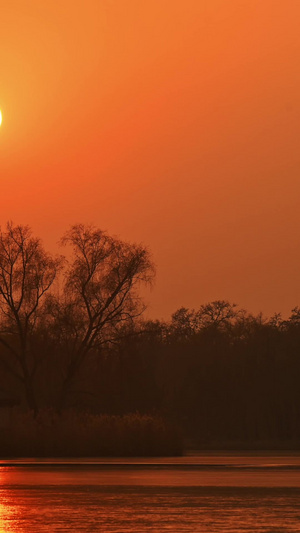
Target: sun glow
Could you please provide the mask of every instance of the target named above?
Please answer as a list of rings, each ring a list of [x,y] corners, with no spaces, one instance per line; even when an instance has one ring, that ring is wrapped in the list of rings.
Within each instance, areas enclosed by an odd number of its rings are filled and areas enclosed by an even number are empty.
[[[0,109],[0,127],[2,124],[2,112]]]

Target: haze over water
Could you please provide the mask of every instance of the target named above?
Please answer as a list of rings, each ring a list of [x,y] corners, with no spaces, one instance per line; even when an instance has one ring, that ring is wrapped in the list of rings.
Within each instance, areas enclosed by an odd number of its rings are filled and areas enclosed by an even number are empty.
[[[300,521],[300,456],[216,456],[208,455],[170,460],[115,460],[110,462],[92,461],[75,464],[75,462],[33,465],[21,463],[13,466],[2,463],[0,470],[0,533],[60,531],[69,532],[89,532],[100,531],[104,533],[139,532],[213,533],[224,532],[233,533],[244,532],[298,532]]]

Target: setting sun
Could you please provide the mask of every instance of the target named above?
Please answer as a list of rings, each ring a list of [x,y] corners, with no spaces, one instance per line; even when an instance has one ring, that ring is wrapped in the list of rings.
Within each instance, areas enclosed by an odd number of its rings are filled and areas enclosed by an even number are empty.
[[[2,112],[0,109],[0,127],[2,124]]]

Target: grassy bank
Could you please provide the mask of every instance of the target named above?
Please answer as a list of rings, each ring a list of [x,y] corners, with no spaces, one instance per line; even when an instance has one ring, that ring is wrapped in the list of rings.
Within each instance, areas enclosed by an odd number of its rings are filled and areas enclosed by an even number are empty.
[[[0,457],[61,457],[126,456],[169,456],[182,454],[182,443],[178,432],[159,417],[148,415],[132,414],[121,416],[97,415],[69,411],[59,415],[51,411],[42,411],[35,419],[31,412],[22,413],[14,411],[6,428],[1,431],[0,440]]]

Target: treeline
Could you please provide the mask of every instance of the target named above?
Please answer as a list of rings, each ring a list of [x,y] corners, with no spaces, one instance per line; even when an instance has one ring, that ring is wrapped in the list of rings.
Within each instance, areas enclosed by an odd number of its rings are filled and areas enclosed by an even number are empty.
[[[46,253],[40,241],[33,237],[28,227],[9,224],[0,236],[0,403],[19,401],[21,406],[28,407],[37,418],[41,410],[58,413],[70,409],[95,415],[125,416],[130,413],[153,416],[177,426],[191,445],[205,448],[235,445],[296,446],[300,443],[300,309],[295,308],[286,321],[278,314],[269,319],[251,314],[226,301],[215,301],[193,310],[182,308],[174,313],[169,322],[142,320],[143,305],[139,297],[140,283],[150,283],[154,275],[154,268],[149,253],[144,247],[125,243],[93,227],[74,225],[62,239],[62,244],[71,247],[66,257],[53,257]]]
[[[137,361],[141,361],[139,375],[145,376],[142,388],[144,401],[153,394],[152,403],[164,411],[170,419],[178,421],[186,437],[190,437],[194,445],[202,447],[246,446],[251,447],[294,447],[300,445],[300,309],[295,308],[287,320],[283,320],[279,314],[267,320],[262,315],[254,316],[226,301],[216,301],[202,306],[196,311],[183,308],[174,313],[170,322],[165,324],[157,322],[148,325],[149,332],[135,339],[128,340],[127,346],[119,346],[123,364],[127,360],[129,365],[134,353]],[[151,386],[146,384],[155,375]],[[135,383],[140,380],[136,374]]]
[[[102,368],[96,381],[101,384],[102,410],[113,409],[117,412],[138,411],[156,411],[164,414],[167,419],[180,425],[185,438],[190,439],[190,445],[204,448],[227,447],[294,447],[300,445],[300,309],[295,308],[287,320],[283,320],[279,314],[267,320],[262,315],[254,316],[226,301],[216,301],[202,306],[197,310],[179,309],[168,323],[155,321],[142,324],[119,342],[103,362]]]

